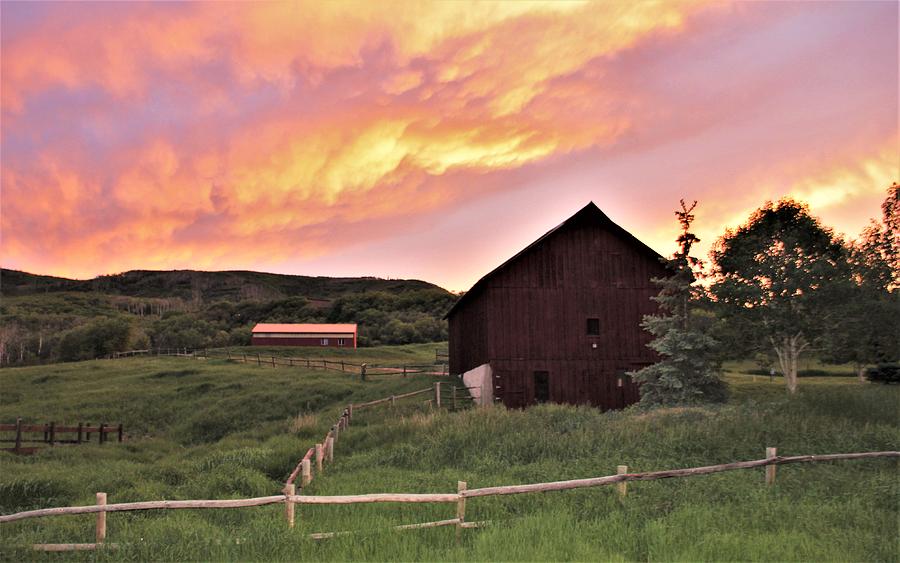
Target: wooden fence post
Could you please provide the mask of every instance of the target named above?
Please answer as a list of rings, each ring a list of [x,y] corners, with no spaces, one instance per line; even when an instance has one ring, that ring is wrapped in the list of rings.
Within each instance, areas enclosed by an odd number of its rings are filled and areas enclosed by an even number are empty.
[[[766,472],[765,477],[766,485],[774,485],[776,477],[777,466],[773,464],[766,466]],[[769,459],[775,458],[777,455],[777,448],[773,447],[766,447],[766,458]]]
[[[617,483],[617,488],[618,494],[621,499],[624,499],[627,493],[627,482],[624,481]],[[617,474],[620,475],[626,474],[628,471],[628,465],[617,465]]]
[[[329,462],[333,462],[334,452],[334,437],[329,435],[326,439],[326,457]]]
[[[20,417],[17,417],[16,422],[16,426],[15,449],[15,453],[20,453],[22,437],[22,421]]]
[[[77,435],[77,443],[80,444],[82,443],[83,431],[83,423],[79,422],[78,426]]]
[[[102,544],[106,538],[107,524],[107,514],[105,511],[97,512],[96,533],[96,544]],[[96,492],[96,504],[99,506],[105,506],[107,503],[107,494],[104,492]]]
[[[272,366],[273,368],[276,367],[276,361],[274,356],[271,357],[272,362]]]
[[[106,442],[105,431],[106,425],[105,423],[101,423],[99,429],[99,434],[98,438],[101,445]]]
[[[405,364],[403,366],[403,377],[407,377],[407,368]]]
[[[395,407],[395,396],[393,395],[391,395],[390,400],[390,405],[392,408]]]
[[[366,381],[367,364],[363,363],[360,367],[361,373],[360,371],[361,377],[361,381]]]
[[[55,422],[51,421],[49,425],[49,444],[50,446],[54,446],[55,438]]]
[[[293,367],[293,358],[289,358],[289,366],[292,367]]]
[[[261,360],[260,355],[261,354],[257,353],[257,358],[258,366],[261,366]]]
[[[323,470],[324,452],[324,447],[322,443],[317,443],[315,446],[315,450],[317,469],[317,474],[321,474]]]
[[[121,422],[118,426],[118,442],[123,442],[123,425]]]
[[[436,382],[434,383],[435,395],[435,406],[438,408],[442,407],[441,406],[440,388],[441,382]]]
[[[464,481],[458,481],[458,494],[460,495],[457,502],[457,512],[456,514],[458,521],[456,525],[456,542],[459,543],[462,531],[462,524],[465,520],[466,498],[461,495],[467,488],[467,483]]]
[[[338,438],[339,433],[338,424],[332,426],[331,431],[333,441],[336,442]]]
[[[345,370],[344,360],[341,360],[340,365],[341,363],[341,371],[344,372]]]
[[[295,504],[289,497],[296,495],[296,487],[293,483],[289,485],[286,485],[284,491],[286,496],[285,503],[285,515],[289,528],[293,528],[295,524]]]
[[[312,480],[311,469],[311,463],[310,459],[306,458],[301,461],[301,488],[305,488]]]

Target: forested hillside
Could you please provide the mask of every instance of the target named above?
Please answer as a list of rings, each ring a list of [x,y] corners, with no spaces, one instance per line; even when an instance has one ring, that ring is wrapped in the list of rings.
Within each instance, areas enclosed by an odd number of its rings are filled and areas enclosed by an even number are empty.
[[[338,278],[295,276],[253,272],[137,271],[85,280],[57,278],[4,269],[0,275],[0,365],[16,365],[93,358],[121,350],[155,347],[205,347],[249,344],[250,330],[256,322],[357,322],[360,326],[360,345],[399,344],[447,340],[446,323],[441,318],[456,296],[435,285],[417,280],[391,280],[375,278]]]

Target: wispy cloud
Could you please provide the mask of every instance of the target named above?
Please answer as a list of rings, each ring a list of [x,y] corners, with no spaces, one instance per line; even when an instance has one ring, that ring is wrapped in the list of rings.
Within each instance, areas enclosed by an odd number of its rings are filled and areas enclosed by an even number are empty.
[[[822,209],[863,211],[857,203],[884,189],[896,143],[896,61],[879,50],[891,41],[872,32],[897,6],[870,3],[851,13],[843,6],[813,11],[811,6],[667,2],[617,3],[507,2],[394,4],[389,13],[373,3],[253,3],[4,5],[2,56],[3,166],[2,260],[5,265],[49,273],[81,276],[140,267],[266,268],[298,272],[418,276],[461,289],[480,275],[487,256],[459,264],[453,273],[407,263],[403,241],[433,238],[434,251],[448,255],[490,235],[498,225],[481,225],[448,234],[439,225],[455,213],[496,204],[512,219],[527,212],[533,200],[549,216],[554,202],[571,204],[606,194],[589,190],[591,178],[629,182],[636,193],[623,193],[617,206],[631,215],[652,206],[653,212],[627,225],[660,246],[676,195],[696,188],[708,202],[707,224],[717,226],[779,192],[796,194]],[[828,142],[789,128],[834,113],[833,121],[820,127]],[[500,254],[534,233],[512,229],[508,244],[491,248]],[[737,198],[717,183],[727,178],[739,182]],[[378,261],[357,259],[383,249]]]

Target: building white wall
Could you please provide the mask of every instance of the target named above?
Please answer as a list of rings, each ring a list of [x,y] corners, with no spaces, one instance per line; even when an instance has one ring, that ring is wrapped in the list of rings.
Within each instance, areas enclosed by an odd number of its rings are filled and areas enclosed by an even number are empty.
[[[486,363],[464,373],[462,378],[465,385],[470,388],[469,392],[475,399],[477,404],[481,406],[489,406],[493,404],[493,380],[492,371],[489,363]]]

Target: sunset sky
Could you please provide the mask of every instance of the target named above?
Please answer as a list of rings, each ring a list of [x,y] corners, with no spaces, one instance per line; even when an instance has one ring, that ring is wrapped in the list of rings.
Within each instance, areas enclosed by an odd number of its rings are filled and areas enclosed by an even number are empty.
[[[618,223],[664,255],[672,252],[677,228],[673,213],[680,198],[700,200],[695,226],[704,254],[715,238],[767,200],[789,195],[805,200],[824,223],[853,237],[875,216],[888,186],[900,178],[898,127],[898,2],[621,2],[588,3],[536,2],[184,3],[2,3],[2,233],[0,265],[32,272],[81,278],[133,269],[244,269],[311,275],[419,278],[459,291],[592,200]]]

